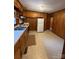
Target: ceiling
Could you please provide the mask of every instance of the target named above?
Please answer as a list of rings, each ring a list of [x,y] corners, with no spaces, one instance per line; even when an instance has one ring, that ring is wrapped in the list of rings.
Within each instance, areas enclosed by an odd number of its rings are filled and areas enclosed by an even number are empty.
[[[65,0],[19,0],[20,2],[26,10],[37,11],[38,12],[51,13],[65,8]]]

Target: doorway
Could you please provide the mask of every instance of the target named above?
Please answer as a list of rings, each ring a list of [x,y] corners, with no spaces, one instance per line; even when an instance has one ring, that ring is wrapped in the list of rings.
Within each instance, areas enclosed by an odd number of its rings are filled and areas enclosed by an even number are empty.
[[[53,17],[51,17],[50,22],[50,30],[52,30],[52,27],[53,23],[52,25],[53,21]]]

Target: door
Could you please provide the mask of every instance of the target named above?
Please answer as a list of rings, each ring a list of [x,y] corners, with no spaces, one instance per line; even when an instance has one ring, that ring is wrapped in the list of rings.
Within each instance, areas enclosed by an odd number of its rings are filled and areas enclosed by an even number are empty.
[[[52,30],[52,29],[53,23],[52,25],[53,21],[53,17],[51,17],[50,22],[50,30]]]

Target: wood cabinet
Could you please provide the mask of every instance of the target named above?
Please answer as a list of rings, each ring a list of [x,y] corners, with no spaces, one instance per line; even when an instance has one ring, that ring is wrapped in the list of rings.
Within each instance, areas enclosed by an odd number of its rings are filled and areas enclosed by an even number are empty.
[[[14,59],[21,59],[22,57],[23,52],[24,52],[27,47],[26,43],[28,42],[28,28],[27,28],[20,38],[16,43],[14,47]]]
[[[23,7],[19,1],[20,0],[14,0],[14,10],[17,12],[14,12],[14,15],[16,19],[16,24],[15,25],[19,24],[19,16],[22,15],[23,15]]]
[[[20,51],[20,49],[17,49],[16,53],[14,55],[14,59],[21,59],[20,54],[21,56]]]
[[[28,27],[25,32],[23,34],[20,39],[20,43],[21,55],[24,54],[25,50],[27,47],[26,43],[28,42]]]
[[[15,44],[14,49],[14,59],[21,59],[20,48],[20,40],[17,40],[19,41]]]
[[[14,49],[14,55],[20,47],[20,40],[17,40],[19,41],[15,44]]]
[[[18,11],[22,12],[23,11],[23,7],[19,1],[20,0],[14,0],[14,9],[15,7]]]

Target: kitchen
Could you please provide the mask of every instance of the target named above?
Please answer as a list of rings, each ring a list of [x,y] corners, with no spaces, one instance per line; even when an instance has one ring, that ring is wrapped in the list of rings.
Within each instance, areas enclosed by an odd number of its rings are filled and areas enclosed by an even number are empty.
[[[37,0],[39,1],[33,0],[28,1],[26,0],[14,0],[14,59],[64,59],[65,57],[65,44],[64,46],[65,42],[65,0]],[[36,4],[37,2],[37,6]]]

